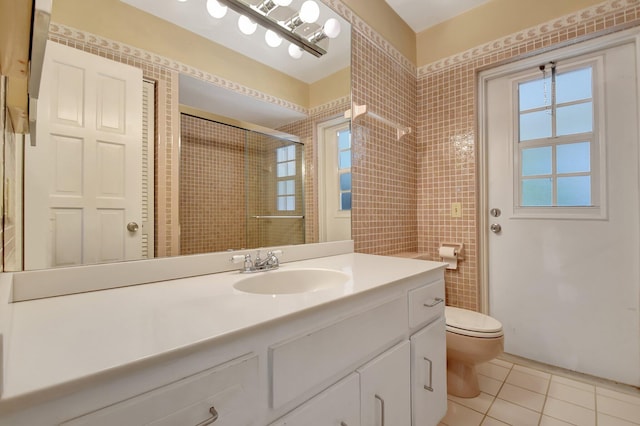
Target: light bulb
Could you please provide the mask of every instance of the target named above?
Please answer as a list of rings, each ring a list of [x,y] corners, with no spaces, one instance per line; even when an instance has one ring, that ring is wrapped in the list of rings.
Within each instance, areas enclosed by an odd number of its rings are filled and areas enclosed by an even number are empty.
[[[288,6],[291,4],[292,0],[273,0],[274,3],[279,6]]]
[[[314,23],[319,17],[320,12],[319,7],[315,1],[311,0],[306,0],[302,5],[299,14],[301,20],[306,23]]]
[[[282,43],[282,39],[278,34],[271,30],[267,30],[266,34],[265,35],[265,40],[267,44],[271,47],[278,47]]]
[[[220,19],[226,15],[227,11],[227,6],[221,4],[216,0],[207,0],[206,7],[209,14],[214,18]]]
[[[323,32],[330,38],[335,38],[340,34],[341,28],[340,23],[337,19],[333,18],[329,18],[325,23],[323,27]]]
[[[254,22],[249,18],[244,15],[241,15],[238,20],[238,26],[241,32],[246,35],[250,35],[254,33],[256,31],[257,27],[257,23]]]
[[[290,44],[288,50],[289,55],[294,59],[299,59],[301,58],[303,54],[303,50],[297,46],[293,44]]]
[[[188,0],[178,0],[178,2],[185,2]]]

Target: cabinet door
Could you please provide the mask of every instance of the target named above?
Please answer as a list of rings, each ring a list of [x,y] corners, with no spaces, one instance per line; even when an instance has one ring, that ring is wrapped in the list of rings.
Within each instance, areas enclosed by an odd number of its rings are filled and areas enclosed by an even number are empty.
[[[357,426],[361,425],[360,418],[359,379],[358,374],[353,373],[347,377],[316,396],[290,413],[270,425],[272,426]]]
[[[257,403],[258,371],[258,358],[254,355],[248,355],[222,365],[105,408],[64,423],[60,426],[105,426],[122,425],[187,426],[199,424],[217,417],[216,426],[247,426],[255,424],[255,407]]]
[[[447,407],[446,370],[446,336],[445,321],[442,316],[437,321],[422,329],[411,337],[411,377],[413,425],[428,426],[436,426],[446,413]]]
[[[405,341],[379,356],[358,370],[360,377],[361,401],[361,417],[362,425],[373,426],[411,426],[410,371],[410,341]]]

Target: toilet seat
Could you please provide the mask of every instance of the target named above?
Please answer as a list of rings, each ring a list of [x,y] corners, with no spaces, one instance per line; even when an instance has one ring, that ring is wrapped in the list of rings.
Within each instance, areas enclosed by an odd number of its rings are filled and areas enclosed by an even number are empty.
[[[458,334],[471,337],[488,338],[493,338],[500,337],[504,335],[501,322],[487,315],[472,311],[449,306],[445,307],[446,330]]]

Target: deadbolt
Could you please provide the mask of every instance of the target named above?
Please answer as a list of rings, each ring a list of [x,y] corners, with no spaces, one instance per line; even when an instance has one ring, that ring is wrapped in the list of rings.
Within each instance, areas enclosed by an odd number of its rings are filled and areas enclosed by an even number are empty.
[[[501,214],[501,210],[497,208],[492,208],[490,211],[490,215],[493,217],[499,217]]]

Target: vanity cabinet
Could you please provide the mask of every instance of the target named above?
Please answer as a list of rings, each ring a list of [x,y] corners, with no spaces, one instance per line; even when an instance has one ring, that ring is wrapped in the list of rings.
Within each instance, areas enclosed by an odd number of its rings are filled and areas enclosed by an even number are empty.
[[[447,408],[446,377],[446,331],[445,320],[443,316],[411,336],[411,389],[413,414],[413,425],[435,426],[441,418],[445,416]]]
[[[215,421],[215,426],[244,426],[255,425],[258,382],[258,358],[254,355],[248,355],[195,375],[116,404],[65,422],[60,426],[102,426],[125,425],[143,425],[166,426],[206,424],[207,420]]]
[[[328,425],[345,426],[358,426],[362,424],[360,414],[360,402],[359,398],[360,388],[359,376],[355,372],[345,378],[313,398],[282,418],[271,424],[271,426],[324,426]]]
[[[357,370],[360,377],[360,398],[361,424],[375,426],[411,426],[410,367],[410,341],[404,341],[376,358]]]
[[[219,310],[227,309],[227,314],[254,314],[268,304],[277,314],[252,325],[200,340],[181,349],[158,354],[153,360],[140,359],[86,378],[86,383],[53,396],[34,401],[23,397],[22,406],[10,410],[6,399],[0,406],[0,423],[14,426],[49,425],[78,426],[144,425],[185,426],[285,426],[436,426],[446,412],[446,350],[443,270],[441,266],[425,271],[409,263],[418,272],[402,275],[393,272],[394,261],[360,256],[356,259],[375,272],[380,264],[388,266],[366,277],[384,282],[350,294],[334,296],[328,291],[321,294],[293,296],[251,295],[237,300],[243,303],[255,303],[253,311],[243,311],[240,304],[229,307],[220,302]],[[188,306],[192,309],[206,308],[208,314],[198,318],[219,320],[217,326],[230,319],[212,310],[216,303],[199,297],[202,291],[199,285],[188,295],[199,301],[200,305],[177,305],[181,312]],[[321,302],[295,310],[285,311],[289,304],[301,304],[305,297],[318,297]],[[202,278],[202,288],[212,288],[216,275]],[[184,328],[196,323],[192,321],[174,325],[174,329],[195,332]],[[226,293],[222,299],[228,304],[234,295]]]

